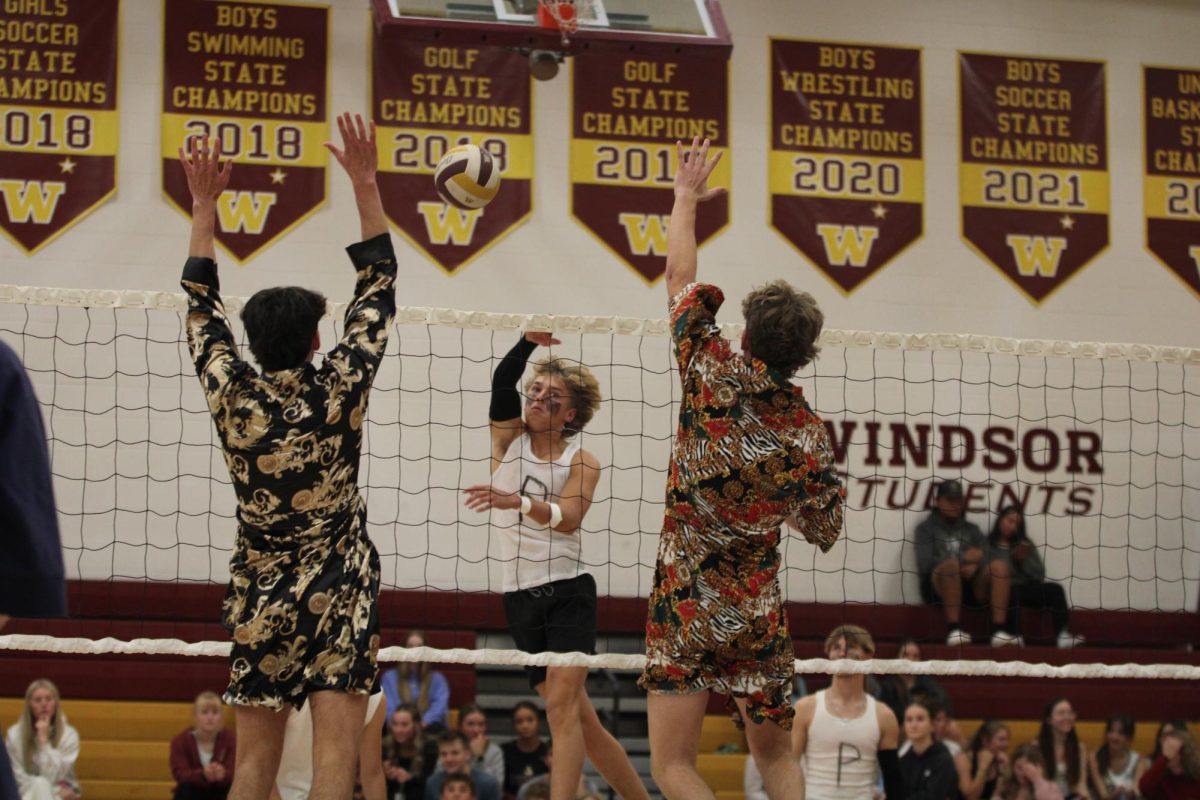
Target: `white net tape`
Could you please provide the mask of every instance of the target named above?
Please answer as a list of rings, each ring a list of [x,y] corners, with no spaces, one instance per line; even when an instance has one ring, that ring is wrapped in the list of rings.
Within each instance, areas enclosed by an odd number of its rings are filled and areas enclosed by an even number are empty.
[[[999,662],[992,660],[932,660],[916,662],[892,659],[855,660],[796,659],[795,668],[798,673],[911,674],[917,675],[1081,679],[1127,679],[1200,680],[1200,666],[1177,664],[1084,664],[1054,665],[1015,661]],[[378,656],[380,662],[430,662],[474,665],[582,667],[628,671],[641,670],[645,664],[645,656],[639,654],[527,653],[516,650],[455,648],[451,649],[387,647],[380,650]],[[76,638],[24,635],[0,635],[0,650],[29,651],[82,655],[117,654],[162,655],[200,657],[228,657],[231,646],[228,642],[186,642],[175,639],[138,639],[123,641],[111,638],[96,640]]]
[[[1083,359],[1103,359],[1200,365],[1200,348],[1123,343],[1080,342],[1060,340],[1021,339],[958,333],[937,333],[917,334],[828,329],[822,332],[821,344],[849,349],[924,351],[954,351]],[[395,320],[396,325],[426,324],[467,329],[506,331],[520,330],[631,336],[668,336],[670,332],[668,321],[614,316],[511,314],[424,307],[398,307]],[[187,312],[187,298],[181,293],[30,287],[0,284],[0,303],[87,308],[122,308]],[[241,310],[246,298],[224,297],[226,309],[232,315]],[[729,323],[722,325],[722,334],[731,339],[740,337],[743,325]],[[329,303],[326,317],[339,320],[345,312],[345,303]]]

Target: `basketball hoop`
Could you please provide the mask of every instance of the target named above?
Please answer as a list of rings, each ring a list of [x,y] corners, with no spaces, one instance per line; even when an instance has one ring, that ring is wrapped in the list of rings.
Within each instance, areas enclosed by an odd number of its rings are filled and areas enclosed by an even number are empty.
[[[581,18],[593,18],[590,0],[540,0],[538,10],[538,22],[541,27],[552,30],[556,29],[560,31],[563,47],[569,46],[569,35],[577,32]]]

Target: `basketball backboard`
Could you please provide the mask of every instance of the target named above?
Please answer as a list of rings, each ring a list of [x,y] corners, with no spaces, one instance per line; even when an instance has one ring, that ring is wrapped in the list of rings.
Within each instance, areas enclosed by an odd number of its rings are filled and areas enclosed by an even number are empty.
[[[596,12],[582,19],[578,31],[569,35],[569,43],[564,47],[560,32],[537,25],[537,0],[372,0],[379,29],[383,36],[445,43],[455,45],[488,45],[533,50],[549,50],[573,54],[593,49],[618,50],[637,53],[704,55],[728,58],[732,49],[731,39],[717,0],[590,0]]]

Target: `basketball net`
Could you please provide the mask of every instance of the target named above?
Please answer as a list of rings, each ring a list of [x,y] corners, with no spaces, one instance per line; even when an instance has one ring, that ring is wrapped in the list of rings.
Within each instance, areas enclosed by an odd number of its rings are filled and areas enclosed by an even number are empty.
[[[585,9],[577,8],[577,0],[541,0],[538,9],[538,22],[541,27],[552,30],[557,29],[561,32],[562,44],[565,48],[569,43],[569,34],[577,33],[579,26],[579,13]],[[578,5],[582,6],[586,5],[586,0],[579,0]]]

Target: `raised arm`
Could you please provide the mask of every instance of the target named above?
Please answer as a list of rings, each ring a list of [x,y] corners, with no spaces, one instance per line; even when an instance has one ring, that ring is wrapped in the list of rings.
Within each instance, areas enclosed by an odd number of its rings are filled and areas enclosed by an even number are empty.
[[[371,121],[365,124],[361,115],[346,112],[336,118],[343,145],[340,149],[331,141],[324,145],[341,165],[349,177],[353,187],[361,225],[361,240],[365,241],[389,232],[376,180],[378,158],[375,123]]]
[[[360,115],[343,113],[337,119],[343,147],[326,142],[325,146],[343,167],[353,186],[360,219],[362,240],[346,249],[357,272],[354,301],[346,308],[343,338],[326,361],[357,382],[358,370],[364,370],[369,385],[384,355],[388,333],[395,313],[395,282],[397,266],[376,182],[377,154],[374,123],[365,123]]]
[[[210,141],[205,137],[193,136],[188,141],[188,153],[181,146],[178,150],[180,162],[185,172],[193,201],[191,235],[188,256],[215,260],[215,224],[217,200],[228,185],[232,169],[232,160],[220,165],[220,141],[217,137]]]
[[[668,229],[668,251],[666,267],[666,281],[668,298],[672,298],[682,289],[695,280],[697,268],[697,247],[695,231],[697,205],[724,194],[725,188],[708,188],[707,180],[723,154],[719,151],[712,160],[707,159],[711,140],[705,139],[702,144],[697,136],[687,152],[681,142],[677,141],[677,170],[674,183],[675,201]]]
[[[181,284],[188,296],[189,309],[185,324],[191,355],[211,409],[215,409],[218,395],[241,363],[220,296],[214,241],[217,200],[228,185],[232,169],[232,162],[220,163],[220,141],[199,137],[190,137],[187,152],[179,147],[179,156],[193,200],[191,236]]]
[[[493,374],[489,413],[491,436],[491,470],[493,474],[502,461],[512,441],[523,431],[521,394],[517,386],[531,355],[539,345],[546,346],[556,345],[562,343],[547,332],[526,332],[501,360]]]

